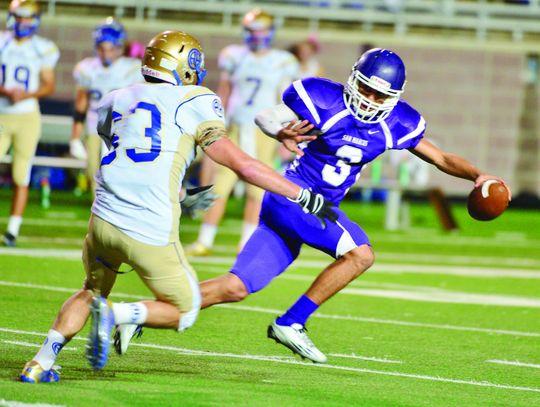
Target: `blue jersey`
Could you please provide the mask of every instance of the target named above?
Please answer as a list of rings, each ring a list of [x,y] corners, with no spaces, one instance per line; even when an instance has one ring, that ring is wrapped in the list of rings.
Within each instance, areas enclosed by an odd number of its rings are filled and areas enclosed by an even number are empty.
[[[425,121],[417,111],[404,101],[400,100],[389,116],[379,123],[363,123],[351,115],[343,99],[344,86],[326,79],[316,78],[308,78],[296,81],[286,89],[283,95],[283,102],[301,118],[310,121],[321,134],[317,139],[308,143],[304,149],[304,156],[296,158],[286,171],[286,177],[293,181],[302,180],[315,192],[320,193],[327,199],[338,205],[349,189],[357,180],[364,166],[389,149],[409,149],[415,147],[423,136],[425,129]]]

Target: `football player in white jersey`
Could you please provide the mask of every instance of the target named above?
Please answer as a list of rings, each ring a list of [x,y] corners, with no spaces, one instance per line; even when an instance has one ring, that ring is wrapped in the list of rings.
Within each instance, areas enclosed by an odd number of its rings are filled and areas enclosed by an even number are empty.
[[[75,105],[71,139],[70,144],[70,153],[76,158],[88,160],[86,174],[93,194],[96,188],[95,177],[103,154],[107,151],[97,133],[97,106],[102,97],[113,90],[144,81],[140,72],[141,64],[139,59],[123,56],[126,33],[124,27],[117,21],[110,17],[94,29],[93,36],[96,56],[83,59],[74,67],[74,77],[77,85],[75,99]],[[84,132],[84,124],[86,120],[86,149],[80,138]]]
[[[40,24],[40,8],[38,2],[31,0],[12,0],[9,7],[7,23],[7,31],[0,32],[0,156],[4,156],[13,145],[12,173],[14,188],[11,211],[6,232],[3,237],[3,243],[8,246],[15,246],[28,198],[28,185],[30,180],[31,164],[41,133],[41,120],[38,99],[54,93],[55,83],[54,68],[59,58],[59,50],[53,42],[36,34]]]
[[[226,135],[221,101],[212,91],[200,85],[205,75],[204,57],[197,39],[183,32],[166,31],[153,38],[146,48],[142,69],[146,83],[136,84],[112,92],[105,96],[98,107],[98,133],[112,149],[102,160],[97,177],[98,185],[83,250],[83,259],[86,275],[85,285],[64,303],[42,347],[30,362],[26,364],[20,377],[21,381],[34,383],[59,381],[53,365],[60,350],[84,325],[91,312],[92,322],[87,349],[87,358],[94,369],[102,369],[107,363],[112,325],[131,326],[141,325],[183,331],[193,325],[198,315],[201,299],[196,274],[184,257],[179,238],[180,207],[178,197],[184,173],[194,157],[196,147],[200,146],[212,159],[236,172],[243,180],[287,197],[304,208],[307,216],[316,216],[324,223],[324,218],[334,220],[334,212],[323,198],[286,180],[267,166],[240,150]],[[131,303],[108,303],[106,299],[112,288],[122,263],[132,267],[155,296],[156,300]]]
[[[298,64],[294,56],[286,51],[271,48],[275,30],[273,17],[261,9],[254,9],[246,14],[243,19],[243,28],[244,44],[227,46],[220,54],[218,63],[221,71],[221,75],[217,93],[222,98],[227,114],[229,135],[244,151],[272,167],[277,147],[253,124],[256,113],[277,103],[283,90],[298,76]],[[190,255],[208,255],[213,244],[218,225],[224,213],[227,200],[237,180],[236,174],[221,166],[217,171],[215,180],[201,179],[202,184],[213,182],[215,186],[215,191],[219,198],[204,216],[197,241],[185,250]],[[244,213],[244,223],[240,244],[241,248],[257,226],[261,203],[264,190],[248,185]],[[203,164],[203,169],[208,163],[207,159]]]

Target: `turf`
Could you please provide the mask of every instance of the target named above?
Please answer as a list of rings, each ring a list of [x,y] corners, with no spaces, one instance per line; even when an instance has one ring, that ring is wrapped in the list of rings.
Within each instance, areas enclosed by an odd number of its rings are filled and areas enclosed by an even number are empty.
[[[17,250],[0,250],[0,403],[11,402],[77,406],[149,406],[178,405],[201,406],[365,406],[540,406],[540,218],[535,211],[508,210],[500,219],[487,223],[472,221],[461,204],[452,206],[461,231],[449,234],[440,230],[432,208],[419,202],[411,205],[411,229],[392,233],[383,230],[384,205],[345,201],[343,209],[366,229],[377,255],[376,265],[317,311],[308,324],[310,337],[329,358],[328,365],[315,365],[296,358],[289,351],[266,338],[266,327],[278,313],[287,309],[331,258],[308,248],[303,251],[297,264],[259,293],[238,304],[231,304],[202,311],[196,326],[184,333],[146,329],[143,337],[133,342],[126,356],[112,355],[104,371],[92,372],[84,357],[86,329],[64,349],[57,362],[62,366],[61,382],[49,385],[29,385],[16,381],[24,364],[35,354],[63,301],[82,284],[83,272],[79,256],[89,211],[88,198],[54,191],[51,209],[40,209],[36,195],[32,195]],[[232,200],[212,259],[191,259],[202,280],[226,272],[234,260],[240,226],[241,202]],[[110,299],[121,301],[151,296],[133,272],[119,277]],[[183,218],[181,237],[185,243],[194,240],[199,222]],[[9,192],[0,190],[0,229],[7,223]],[[519,362],[513,365],[487,361]]]

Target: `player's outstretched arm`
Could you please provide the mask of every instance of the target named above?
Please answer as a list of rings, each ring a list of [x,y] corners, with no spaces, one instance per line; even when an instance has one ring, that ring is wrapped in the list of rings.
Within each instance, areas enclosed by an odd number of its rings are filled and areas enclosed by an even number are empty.
[[[204,151],[216,162],[229,168],[236,173],[239,177],[247,182],[271,192],[279,194],[288,198],[302,206],[306,211],[317,216],[324,227],[324,218],[334,222],[337,218],[336,213],[331,209],[334,205],[330,202],[326,201],[323,196],[302,188],[281,176],[265,164],[251,157],[231,142],[229,138],[223,137],[206,147]]]
[[[511,198],[511,191],[507,184],[501,178],[482,172],[466,159],[458,155],[443,151],[425,139],[422,139],[417,146],[410,150],[414,154],[423,160],[434,165],[440,170],[450,175],[469,180],[474,182],[475,187],[480,185],[487,180],[493,179],[503,184],[507,189]]]
[[[256,116],[255,122],[265,134],[280,141],[288,150],[301,156],[305,153],[297,145],[303,142],[314,140],[317,136],[311,134],[306,135],[315,127],[306,120],[301,121],[294,111],[283,103],[271,108],[260,111]]]

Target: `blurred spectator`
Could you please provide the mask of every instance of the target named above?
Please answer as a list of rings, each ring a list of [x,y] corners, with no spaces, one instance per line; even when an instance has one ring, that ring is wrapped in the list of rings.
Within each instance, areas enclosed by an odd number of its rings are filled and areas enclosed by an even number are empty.
[[[292,45],[289,50],[298,60],[300,67],[300,78],[313,77],[320,77],[324,76],[324,69],[316,57],[320,50],[320,45],[315,35],[312,34],[305,40]]]
[[[144,57],[144,56],[146,45],[141,42],[137,41],[131,41],[126,45],[124,53],[124,56],[132,58],[141,59]]]

